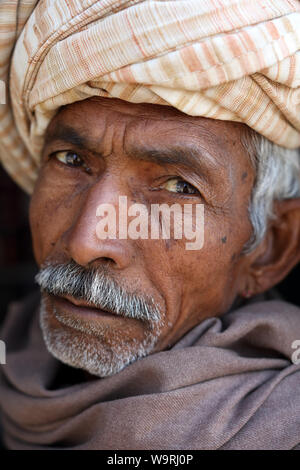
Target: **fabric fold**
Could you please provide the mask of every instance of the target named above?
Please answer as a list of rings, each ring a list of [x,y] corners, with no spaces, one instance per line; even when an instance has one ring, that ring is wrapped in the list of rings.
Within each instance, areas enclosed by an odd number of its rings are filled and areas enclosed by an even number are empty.
[[[82,372],[62,364],[49,354],[43,342],[38,319],[38,296],[24,305],[16,304],[10,311],[1,334],[7,345],[7,363],[2,369],[0,388],[4,437],[7,447],[15,449],[40,449],[55,448],[78,449],[293,449],[300,445],[300,399],[298,391],[300,382],[300,365],[291,363],[292,344],[300,330],[300,308],[282,301],[255,302],[228,313],[222,317],[207,319],[189,332],[172,348],[140,359],[114,376],[87,381]],[[27,325],[24,331],[22,324]]]

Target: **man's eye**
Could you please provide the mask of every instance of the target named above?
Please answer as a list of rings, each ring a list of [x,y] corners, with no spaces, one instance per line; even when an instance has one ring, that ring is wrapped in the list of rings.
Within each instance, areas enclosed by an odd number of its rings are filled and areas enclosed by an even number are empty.
[[[70,166],[75,167],[84,166],[84,162],[82,158],[75,152],[69,151],[62,151],[58,152],[55,152],[52,156],[64,164]]]
[[[179,178],[173,178],[169,180],[164,184],[164,188],[168,190],[169,191],[184,194],[198,194],[199,192],[196,188],[189,183]]]

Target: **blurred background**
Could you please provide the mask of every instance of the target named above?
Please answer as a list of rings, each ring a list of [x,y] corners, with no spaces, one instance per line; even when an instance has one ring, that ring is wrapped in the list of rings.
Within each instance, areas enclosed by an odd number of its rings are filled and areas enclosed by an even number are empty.
[[[37,271],[32,252],[30,232],[28,221],[28,212],[29,198],[10,178],[0,164],[0,325],[3,322],[9,302],[19,299],[26,295],[35,288],[34,280],[34,276]]]
[[[31,291],[37,287],[34,282],[34,276],[37,272],[37,268],[33,257],[28,219],[28,214],[29,198],[10,178],[0,164],[0,326],[3,321],[6,313],[9,302],[20,299]],[[278,287],[279,293],[287,300],[293,303],[300,305],[300,264],[293,271]]]

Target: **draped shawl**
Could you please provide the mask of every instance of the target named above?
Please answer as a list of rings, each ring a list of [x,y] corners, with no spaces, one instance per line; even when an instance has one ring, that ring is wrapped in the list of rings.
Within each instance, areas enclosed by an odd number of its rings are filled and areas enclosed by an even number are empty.
[[[114,376],[87,381],[80,375],[80,371],[62,364],[48,352],[44,343],[38,321],[38,297],[31,297],[23,304],[15,302],[8,314],[5,326],[0,336],[7,343],[7,364],[0,367],[0,404],[5,443],[11,449],[218,449],[300,449],[300,365],[292,362],[293,342],[300,339],[300,308],[285,302],[276,300],[253,303],[227,313],[221,317],[206,319],[183,337],[170,349],[139,359]]]

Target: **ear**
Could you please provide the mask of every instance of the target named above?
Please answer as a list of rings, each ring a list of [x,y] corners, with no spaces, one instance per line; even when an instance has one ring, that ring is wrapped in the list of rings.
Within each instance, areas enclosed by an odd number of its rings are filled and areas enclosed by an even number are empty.
[[[251,297],[267,290],[279,283],[292,269],[300,260],[300,198],[275,201],[274,208],[275,219],[270,221],[268,227],[266,234],[262,242],[254,251],[247,255],[246,274],[243,278],[243,285],[240,294],[245,297]]]

